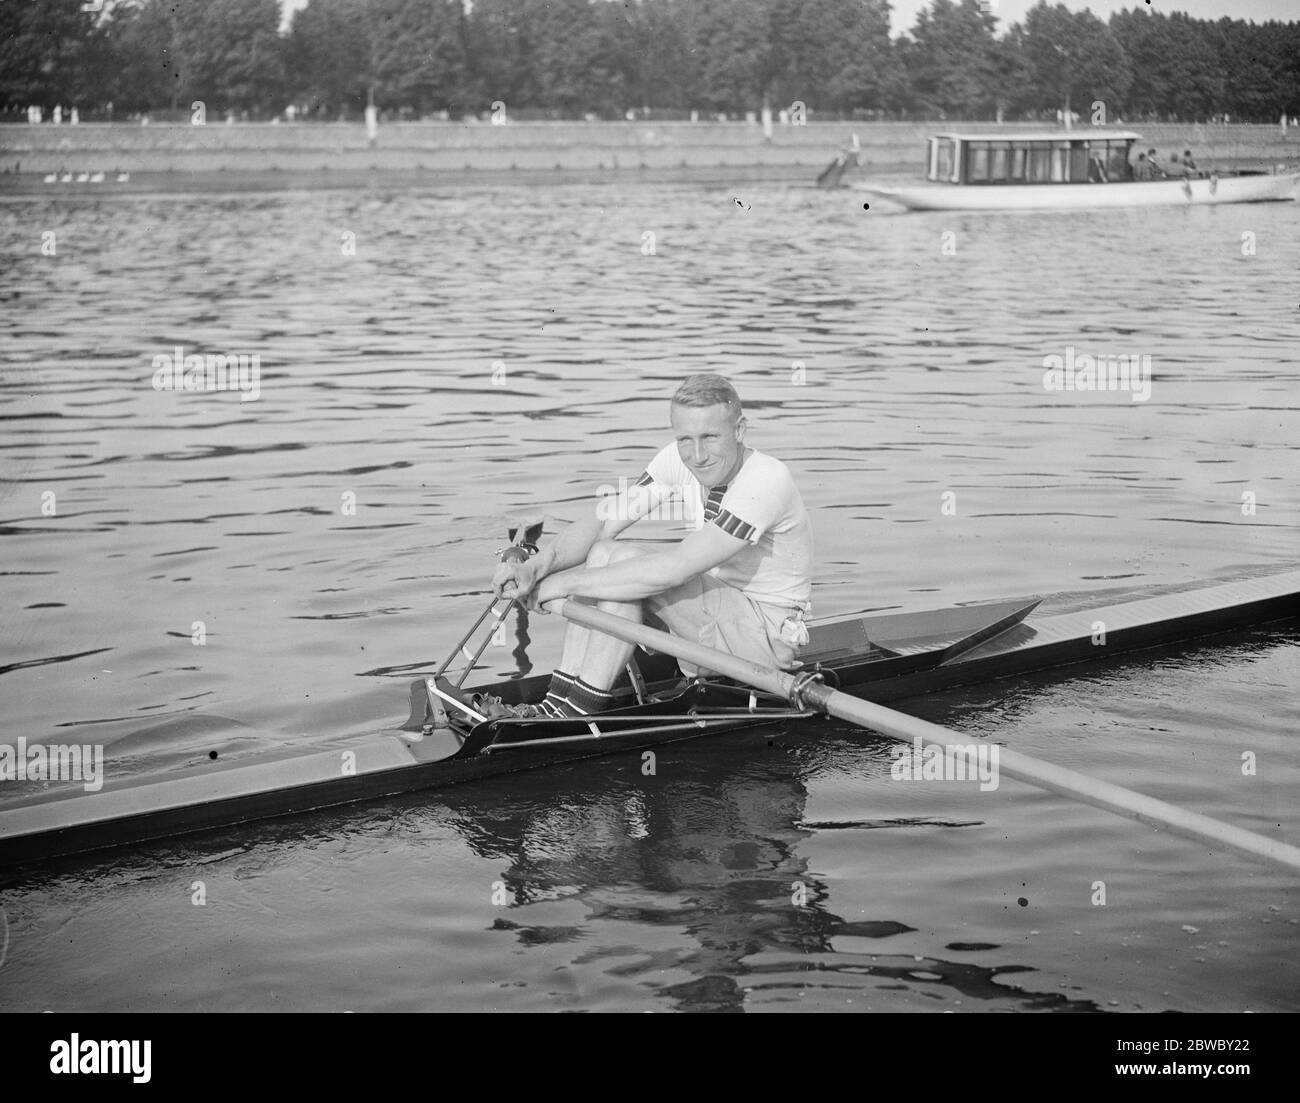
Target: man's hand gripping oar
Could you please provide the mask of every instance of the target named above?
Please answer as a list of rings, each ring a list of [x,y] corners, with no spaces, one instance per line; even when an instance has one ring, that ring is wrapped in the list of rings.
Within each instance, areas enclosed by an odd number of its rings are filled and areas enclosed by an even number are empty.
[[[538,522],[525,528],[522,539],[516,542],[517,529],[509,530],[510,545],[499,552],[500,563],[492,579],[493,603],[504,597],[513,603],[525,601],[540,580],[539,564],[535,557],[537,550],[536,541],[540,538],[544,522]]]

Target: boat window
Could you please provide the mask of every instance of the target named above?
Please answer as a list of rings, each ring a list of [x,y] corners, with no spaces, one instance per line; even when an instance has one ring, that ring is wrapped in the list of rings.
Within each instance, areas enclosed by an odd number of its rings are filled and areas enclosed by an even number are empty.
[[[1063,182],[1067,180],[1069,150],[1068,146],[1059,145],[1052,150],[1051,167],[1051,182]]]
[[[1039,183],[1048,182],[1050,175],[1051,147],[1045,143],[1034,143],[1027,152],[1028,170],[1028,179],[1030,183]]]
[[[1130,141],[1112,141],[1108,144],[1107,162],[1108,174],[1112,182],[1119,182],[1131,179],[1132,174],[1129,159]]]
[[[1026,150],[1022,147],[1018,147],[1011,150],[1008,178],[1013,181],[1024,181],[1026,172]]]
[[[1088,181],[1089,150],[1083,144],[1078,144],[1069,150],[1069,181],[1077,183],[1083,183]]]
[[[954,142],[949,139],[933,139],[930,173],[930,179],[945,182],[951,181],[953,172],[954,156]]]
[[[987,143],[967,143],[968,156],[967,183],[984,183],[988,181],[989,157],[989,151]]]
[[[991,151],[991,162],[989,172],[989,179],[994,182],[1005,182],[1008,177],[1008,148],[1004,147],[996,148]]]

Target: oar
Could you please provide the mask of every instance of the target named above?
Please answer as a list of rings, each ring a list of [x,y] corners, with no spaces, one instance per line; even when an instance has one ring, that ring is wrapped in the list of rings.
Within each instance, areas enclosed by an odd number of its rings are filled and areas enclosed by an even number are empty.
[[[732,656],[569,599],[556,599],[545,607],[573,622],[633,644],[641,645],[789,699],[795,707],[809,707],[910,744],[943,747],[970,739],[962,733],[856,698],[799,675],[793,675]],[[1293,872],[1300,872],[1300,849],[1115,785],[999,746],[998,767],[1004,775],[1203,842],[1217,845],[1247,857],[1265,860]]]

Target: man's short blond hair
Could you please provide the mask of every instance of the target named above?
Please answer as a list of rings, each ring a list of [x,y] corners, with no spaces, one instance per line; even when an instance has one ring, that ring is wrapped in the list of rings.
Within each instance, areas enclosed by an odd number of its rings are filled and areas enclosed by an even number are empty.
[[[672,399],[672,404],[690,407],[707,407],[715,405],[726,406],[734,419],[739,419],[744,413],[739,396],[734,387],[723,377],[715,374],[698,374],[690,377],[683,382],[675,393]]]

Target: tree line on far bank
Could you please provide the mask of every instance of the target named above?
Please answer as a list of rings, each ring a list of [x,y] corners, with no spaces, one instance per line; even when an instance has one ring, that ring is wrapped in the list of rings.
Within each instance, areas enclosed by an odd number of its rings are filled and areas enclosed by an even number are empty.
[[[85,0],[6,0],[0,7],[0,113],[20,119],[30,106],[78,108],[82,119],[188,116],[195,100],[216,117],[271,118],[293,105],[303,118],[356,118],[371,101],[387,114],[412,117],[480,115],[502,104],[513,118],[623,118],[630,109],[660,118],[741,113],[804,103],[811,118],[1053,118],[1063,106],[1091,118],[1095,101],[1105,103],[1107,119],[1270,122],[1300,114],[1300,23],[1203,20],[1141,6],[1101,19],[1041,0],[1022,22],[1001,28],[987,0],[933,0],[906,35],[890,40],[888,0],[391,0],[309,0],[282,34],[280,0],[110,0],[93,13]]]

